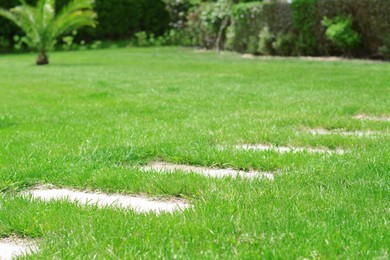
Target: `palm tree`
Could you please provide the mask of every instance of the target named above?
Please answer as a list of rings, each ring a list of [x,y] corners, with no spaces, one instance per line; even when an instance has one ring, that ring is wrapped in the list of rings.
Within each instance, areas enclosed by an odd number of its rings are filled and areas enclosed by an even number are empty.
[[[36,49],[38,52],[38,56],[36,62],[37,65],[44,65],[49,63],[47,53],[55,44],[58,37],[62,35],[78,29],[84,26],[90,26],[95,27],[97,14],[93,11],[93,7],[95,0],[73,0],[57,14],[55,10],[55,0],[38,0],[37,6],[32,6],[26,3],[25,0],[20,0],[21,5],[8,10],[0,8],[0,15],[10,20],[23,30],[26,35],[26,44],[30,47]]]

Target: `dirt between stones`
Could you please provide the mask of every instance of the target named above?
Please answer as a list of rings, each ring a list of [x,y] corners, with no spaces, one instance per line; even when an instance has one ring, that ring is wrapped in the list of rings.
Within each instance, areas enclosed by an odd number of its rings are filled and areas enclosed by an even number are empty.
[[[264,178],[270,180],[274,180],[274,174],[268,172],[264,172],[250,171],[249,172],[232,169],[231,168],[225,169],[220,169],[204,167],[185,165],[174,164],[162,162],[153,162],[148,165],[141,168],[142,170],[147,171],[170,172],[178,171],[182,171],[186,173],[196,173],[208,177],[217,178],[230,177],[234,178],[238,177],[250,179],[259,178]]]
[[[316,129],[309,129],[308,132],[314,135],[333,135],[352,136],[361,137],[370,136],[374,136],[387,135],[387,133],[375,131],[346,131],[336,130]]]
[[[328,61],[332,62],[337,61],[369,61],[367,60],[347,59],[339,57],[332,56],[324,57],[316,57],[308,56],[292,57],[276,56],[262,55],[258,56],[251,54],[244,54],[240,57],[247,59],[253,59],[272,60],[290,60],[297,59],[311,61]]]
[[[53,188],[43,189],[36,188],[28,191],[23,194],[25,196],[32,196],[32,198],[44,201],[61,200],[65,200],[78,203],[81,205],[95,205],[101,208],[108,207],[128,209],[132,209],[138,213],[144,213],[153,212],[157,214],[164,212],[172,212],[189,208],[190,206],[185,200],[175,199],[168,201],[159,201],[139,196],[131,196],[115,194],[109,194],[86,192],[68,189],[57,189]]]
[[[33,240],[16,238],[17,237],[8,237],[10,238],[6,238],[0,239],[0,260],[10,260],[20,256],[31,254],[38,251],[38,249],[37,245]]]
[[[336,154],[341,155],[345,153],[345,151],[341,149],[331,150],[324,148],[314,148],[296,147],[292,147],[276,146],[260,144],[245,144],[243,145],[239,145],[235,146],[236,149],[247,150],[268,151],[274,151],[280,153],[285,153],[294,152],[292,153],[303,152],[315,153]]]

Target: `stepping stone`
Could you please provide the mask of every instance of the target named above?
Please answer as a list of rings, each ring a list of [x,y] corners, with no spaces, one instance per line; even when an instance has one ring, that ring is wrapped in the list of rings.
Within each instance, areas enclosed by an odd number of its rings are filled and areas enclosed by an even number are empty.
[[[355,115],[353,118],[358,120],[362,120],[377,121],[390,122],[390,116],[372,116],[361,114],[357,114],[359,115]]]
[[[341,155],[345,153],[345,151],[341,149],[331,150],[323,148],[316,148],[294,147],[274,146],[270,145],[258,144],[250,145],[252,144],[246,144],[242,145],[239,145],[235,146],[236,149],[245,150],[268,151],[274,151],[280,153],[287,153],[291,152],[295,153],[299,152],[320,153],[332,154],[335,153]]]
[[[45,201],[60,200],[65,200],[78,203],[82,205],[96,205],[101,208],[106,207],[129,209],[133,210],[139,213],[143,213],[154,212],[158,214],[162,212],[171,212],[183,210],[190,207],[190,205],[182,200],[177,199],[169,201],[159,201],[139,196],[130,196],[114,194],[93,193],[66,189],[34,189],[36,190],[31,190],[25,193],[27,195],[31,195],[33,198]]]
[[[5,239],[0,239],[0,260],[9,260],[14,259],[20,256],[26,255],[34,253],[38,251],[38,247],[37,246],[33,241],[25,239],[13,238],[3,238]]]
[[[249,171],[249,172],[232,169],[231,168],[227,169],[220,169],[204,167],[193,166],[185,165],[173,164],[161,162],[153,162],[148,165],[140,168],[145,171],[151,171],[166,172],[170,173],[176,171],[181,171],[187,173],[196,173],[208,177],[217,178],[230,177],[235,178],[239,176],[242,178],[254,179],[255,178],[264,178],[270,180],[274,180],[274,176],[272,173],[266,172]]]
[[[314,135],[333,135],[352,136],[363,137],[367,136],[371,136],[386,135],[386,133],[379,132],[375,131],[345,131],[335,130],[331,131],[324,129],[311,129],[307,131]]]

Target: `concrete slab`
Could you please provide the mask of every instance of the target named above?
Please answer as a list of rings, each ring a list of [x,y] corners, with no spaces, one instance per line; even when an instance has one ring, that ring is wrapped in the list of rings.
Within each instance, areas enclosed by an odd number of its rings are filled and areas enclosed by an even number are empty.
[[[142,170],[147,171],[169,172],[180,171],[187,173],[194,173],[202,175],[207,177],[216,178],[230,177],[235,178],[239,176],[242,178],[252,179],[257,178],[264,178],[270,180],[274,180],[274,174],[267,172],[247,171],[249,172],[237,170],[229,168],[227,169],[221,169],[204,167],[185,165],[174,164],[162,162],[153,162],[148,165],[141,168]]]
[[[175,199],[168,201],[159,201],[150,199],[150,198],[138,196],[131,196],[115,194],[94,193],[67,189],[59,189],[51,188],[47,189],[43,188],[44,189],[37,189],[31,190],[25,193],[31,195],[35,199],[46,201],[59,200],[65,200],[78,203],[82,205],[96,205],[99,207],[109,207],[127,209],[133,210],[139,213],[144,213],[153,212],[158,214],[162,212],[171,212],[185,210],[191,206],[183,200]]]
[[[6,238],[0,239],[0,260],[9,260],[14,259],[20,256],[28,255],[38,251],[38,248],[36,244],[31,240],[15,238],[11,237],[13,238]]]

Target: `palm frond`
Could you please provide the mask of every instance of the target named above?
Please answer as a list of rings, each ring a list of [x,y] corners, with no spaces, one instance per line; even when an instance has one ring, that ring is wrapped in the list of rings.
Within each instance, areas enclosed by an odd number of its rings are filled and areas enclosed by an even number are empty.
[[[55,15],[55,0],[39,0],[37,7],[39,15],[40,15],[39,19],[41,24],[42,24],[42,27],[45,27],[54,19]]]
[[[31,22],[34,21],[33,15],[31,12],[31,10],[27,10],[24,6],[19,6],[9,10],[11,11],[0,8],[0,16],[1,16],[11,21],[17,26],[24,31],[27,37],[27,42],[25,42],[29,45],[33,45],[33,43],[37,37],[37,32],[33,27]]]
[[[96,23],[97,14],[93,10],[93,5],[96,0],[74,0],[67,5],[69,6],[64,7],[61,11],[56,17],[50,29],[53,33],[53,37],[56,38],[61,35],[65,33],[79,28],[84,26],[88,26],[95,27]]]
[[[72,1],[60,11],[59,16],[68,14],[76,11],[83,10],[93,10],[94,4],[95,4],[95,0],[74,0]]]
[[[18,27],[22,27],[20,19],[19,21],[16,15],[11,12],[2,8],[0,8],[0,16],[1,16],[11,21],[17,25]]]
[[[57,19],[53,25],[53,29],[54,35],[52,35],[56,38],[61,35],[79,28],[85,26],[95,27],[96,23],[95,21],[96,15],[96,13],[92,11],[79,11],[66,15],[68,16],[63,16]]]
[[[39,32],[39,28],[35,25],[37,25],[37,15],[38,17],[37,11],[34,7],[30,6],[27,4],[23,4],[23,5],[12,8],[11,11],[19,21],[19,24],[17,24],[26,34],[27,38],[30,43],[29,45],[33,45],[41,41],[40,33]]]
[[[39,44],[41,49],[49,49],[52,45],[55,40],[56,39],[52,39],[52,35],[48,29],[50,25],[55,17],[55,0],[39,0],[36,8],[37,12],[37,20],[36,25],[38,32],[40,36],[40,42]]]

